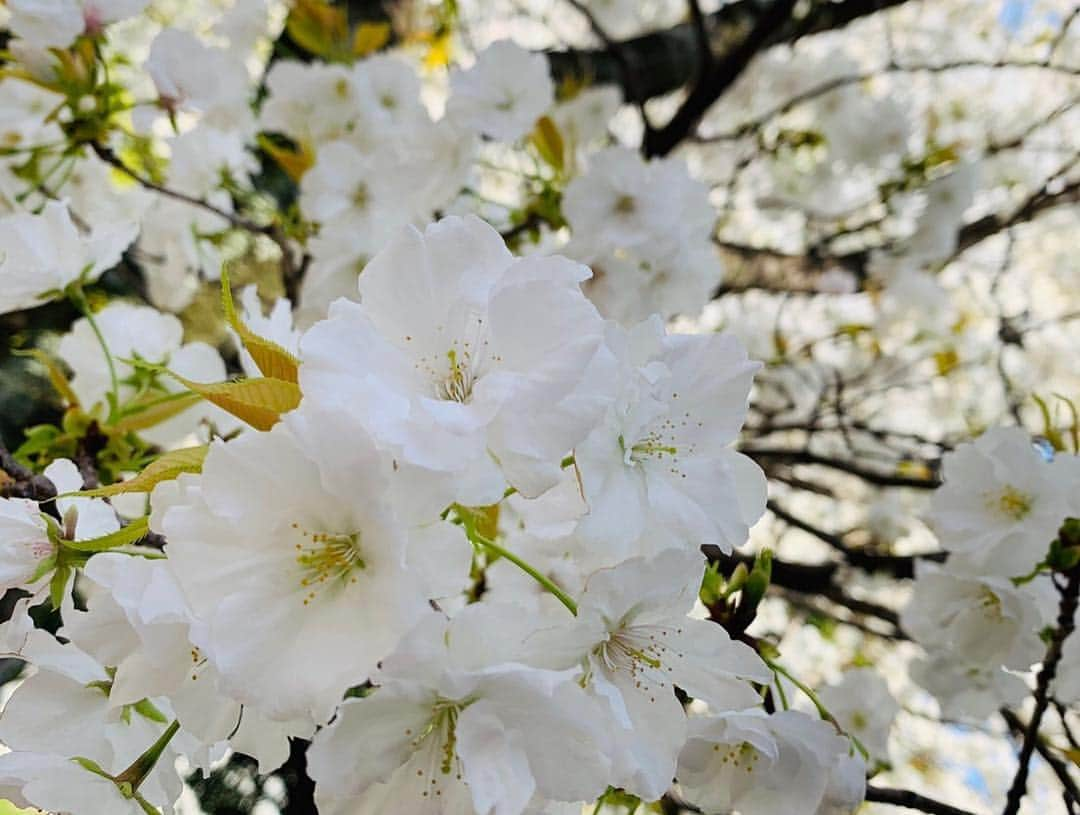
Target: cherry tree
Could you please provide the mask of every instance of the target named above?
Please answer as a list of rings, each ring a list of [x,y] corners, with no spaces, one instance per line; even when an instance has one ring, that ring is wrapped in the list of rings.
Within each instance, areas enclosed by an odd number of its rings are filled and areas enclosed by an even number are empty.
[[[1080,813],[1080,637],[1073,635],[1080,596],[1080,265],[1074,249],[1080,194],[1080,9],[1066,0],[654,0],[213,0],[9,0],[0,10],[0,321],[6,340],[0,363],[0,662],[0,799],[52,813],[261,813],[850,815],[908,810],[943,815]]]

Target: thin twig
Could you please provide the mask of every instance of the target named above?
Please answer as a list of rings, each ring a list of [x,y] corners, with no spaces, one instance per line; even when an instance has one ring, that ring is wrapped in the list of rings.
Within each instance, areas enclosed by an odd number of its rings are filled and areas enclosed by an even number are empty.
[[[277,244],[282,256],[282,267],[284,276],[287,282],[296,277],[292,254],[287,240],[278,227],[273,224],[259,224],[247,218],[219,207],[203,199],[164,186],[142,175],[127,165],[111,148],[98,142],[90,142],[90,147],[100,159],[123,173],[144,188],[211,213],[227,221],[232,227],[246,231],[252,234],[266,236]]]
[[[1074,567],[1068,575],[1064,586],[1059,585],[1060,601],[1057,623],[1037,678],[1034,709],[1026,729],[1018,759],[1017,770],[1008,793],[1003,815],[1016,815],[1026,791],[1031,758],[1039,742],[1039,728],[1044,714],[1050,703],[1050,688],[1062,657],[1063,644],[1075,628],[1075,615],[1080,597],[1080,567]]]
[[[1080,803],[1080,790],[1071,776],[1065,762],[1053,753],[1051,748],[1044,739],[1040,738],[1036,742],[1036,750],[1058,778],[1063,788],[1066,800],[1070,802],[1070,813],[1075,805]],[[1027,727],[1013,711],[1007,708],[1002,708],[1000,712],[1009,728],[1014,734],[1022,736],[1026,731]]]

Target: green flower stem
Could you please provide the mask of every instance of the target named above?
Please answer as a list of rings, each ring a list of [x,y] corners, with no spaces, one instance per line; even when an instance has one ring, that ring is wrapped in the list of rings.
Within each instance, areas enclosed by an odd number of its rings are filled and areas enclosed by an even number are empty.
[[[554,596],[574,615],[578,615],[578,608],[576,602],[550,579],[518,556],[494,542],[487,539],[474,532],[470,537],[475,543],[504,558],[513,563],[530,576]]]
[[[849,738],[854,746],[862,755],[865,761],[869,761],[869,754],[864,745],[853,735],[845,731],[820,700],[816,693],[808,686],[792,674],[788,669],[766,656],[762,655],[763,659],[773,672],[791,681],[814,705],[821,719],[827,721]],[[778,688],[780,684],[779,677],[777,683]]]
[[[119,382],[116,369],[115,362],[80,284],[76,283],[68,289],[70,300],[87,320],[104,354],[109,372],[111,389],[108,398],[110,408],[109,419],[110,424],[115,420],[119,402]]]

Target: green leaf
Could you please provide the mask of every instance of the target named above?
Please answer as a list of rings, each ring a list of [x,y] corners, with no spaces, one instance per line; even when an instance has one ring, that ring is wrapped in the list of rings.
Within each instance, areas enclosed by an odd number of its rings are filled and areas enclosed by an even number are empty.
[[[67,378],[56,361],[49,355],[39,348],[34,348],[27,350],[16,350],[11,353],[17,356],[31,357],[45,368],[50,383],[64,402],[71,406],[78,407],[80,403]]]
[[[129,480],[94,489],[68,494],[83,497],[106,497],[135,492],[149,492],[159,483],[174,479],[183,473],[196,473],[201,471],[208,447],[204,445],[167,452],[156,459],[137,475]]]
[[[136,713],[151,721],[161,724],[168,724],[170,719],[147,699],[142,699],[131,706]]]
[[[149,531],[148,522],[148,517],[142,517],[128,524],[117,531],[101,537],[83,540],[69,541],[65,540],[61,543],[66,548],[80,552],[104,552],[119,547],[133,544],[145,537]]]

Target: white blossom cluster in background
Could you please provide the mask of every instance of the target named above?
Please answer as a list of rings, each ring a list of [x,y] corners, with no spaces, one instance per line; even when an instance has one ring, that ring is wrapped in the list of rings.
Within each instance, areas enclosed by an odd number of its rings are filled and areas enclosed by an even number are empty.
[[[848,815],[897,811],[1072,815],[1079,763],[1080,635],[1070,637],[1080,584],[1080,264],[1075,256],[1080,182],[1080,14],[1065,1],[713,3],[536,0],[333,4],[322,0],[6,0],[0,25],[9,34],[0,75],[0,317],[8,347],[0,371],[0,589],[7,591],[0,631],[0,803],[65,815],[215,812],[205,795],[212,781],[261,815],[289,806],[298,748],[322,815],[554,815],[704,812],[710,815]],[[664,68],[641,57],[654,35],[718,50],[745,15],[786,8],[751,61],[709,52],[680,84],[651,92]],[[556,68],[566,54],[591,55],[612,74]],[[695,115],[689,111],[709,80],[731,83]],[[15,392],[32,378],[50,397]]]

